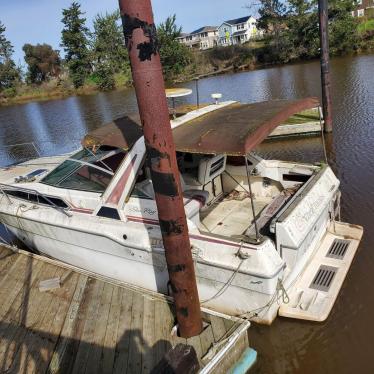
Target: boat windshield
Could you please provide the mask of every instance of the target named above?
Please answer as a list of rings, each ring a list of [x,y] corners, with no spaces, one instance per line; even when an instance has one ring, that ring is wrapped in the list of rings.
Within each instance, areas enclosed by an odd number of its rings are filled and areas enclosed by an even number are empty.
[[[125,156],[125,152],[118,149],[104,147],[94,151],[87,148],[81,150],[66,160],[40,181],[42,183],[56,187],[70,189],[93,192],[103,193],[112,179],[117,169]]]

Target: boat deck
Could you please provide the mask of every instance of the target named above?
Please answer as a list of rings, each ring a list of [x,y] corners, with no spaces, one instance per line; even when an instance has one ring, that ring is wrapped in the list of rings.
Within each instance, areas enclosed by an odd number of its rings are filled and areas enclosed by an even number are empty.
[[[240,356],[248,346],[247,329],[249,323],[204,310],[203,317],[207,326],[200,336],[186,340],[172,335],[171,331],[174,325],[174,317],[172,305],[166,297],[102,278],[56,261],[22,251],[16,251],[0,246],[0,373],[149,373],[162,358],[169,349],[179,343],[190,344],[195,348],[201,367],[209,368],[220,350],[231,341],[223,360],[214,365],[213,372],[225,372]],[[60,277],[60,287],[42,292],[40,282]],[[207,361],[204,357],[212,346],[217,348]]]

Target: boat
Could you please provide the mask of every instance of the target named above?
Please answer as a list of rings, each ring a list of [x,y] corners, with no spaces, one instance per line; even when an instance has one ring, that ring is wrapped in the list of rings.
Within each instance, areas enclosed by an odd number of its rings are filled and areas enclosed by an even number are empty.
[[[201,305],[212,310],[270,325],[277,316],[324,322],[332,309],[358,248],[363,232],[362,227],[340,221],[340,202],[339,181],[327,163],[311,164],[263,159],[253,151],[279,125],[296,113],[319,106],[317,98],[307,98],[298,100],[279,100],[247,104],[230,101],[213,104],[190,112],[171,121],[173,133]],[[0,169],[0,219],[7,229],[33,251],[95,273],[153,291],[171,295],[160,227],[149,166],[152,158],[148,159],[142,129],[136,116],[125,116],[87,134],[82,141],[82,148],[75,152],[54,157],[43,157]]]

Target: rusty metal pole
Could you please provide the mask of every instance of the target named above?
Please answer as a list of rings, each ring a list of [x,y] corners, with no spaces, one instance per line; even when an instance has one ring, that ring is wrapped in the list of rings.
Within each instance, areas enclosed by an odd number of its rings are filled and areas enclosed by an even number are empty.
[[[198,335],[202,330],[202,323],[199,299],[185,213],[180,179],[171,127],[159,52],[159,48],[154,21],[151,0],[119,0],[121,14],[125,38],[131,64],[132,73],[145,140],[148,160],[150,164],[152,178],[169,275],[170,283],[174,298],[180,336],[186,338]]]
[[[328,0],[318,0],[319,20],[320,46],[321,50],[320,53],[321,73],[322,95],[322,100],[324,123],[324,128],[325,132],[332,132],[332,108],[331,91],[330,72],[329,49],[328,21]]]

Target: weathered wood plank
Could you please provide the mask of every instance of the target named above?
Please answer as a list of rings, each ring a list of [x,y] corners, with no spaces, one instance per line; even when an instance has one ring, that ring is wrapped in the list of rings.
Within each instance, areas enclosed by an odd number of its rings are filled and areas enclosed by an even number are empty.
[[[121,308],[119,324],[117,335],[117,344],[115,353],[115,357],[114,368],[113,372],[117,374],[126,373],[129,356],[129,348],[130,336],[129,332],[131,328],[131,323],[134,292],[121,288],[122,297]]]
[[[121,288],[115,287],[113,291],[110,310],[108,320],[107,328],[104,341],[104,346],[103,355],[100,364],[100,372],[104,374],[112,374],[114,367],[115,353],[117,341],[117,334],[119,327],[120,315],[121,311],[122,295]]]
[[[144,308],[144,296],[138,293],[134,293],[131,322],[131,329],[127,332],[130,336],[129,347],[129,358],[127,368],[127,373],[141,373],[142,365],[142,353],[144,349],[144,342],[142,332],[142,328]]]
[[[85,318],[85,322],[83,331],[77,353],[75,359],[74,365],[72,373],[75,374],[79,374],[84,373],[86,367],[89,354],[94,335],[96,325],[99,318],[99,313],[98,315],[100,301],[102,292],[104,287],[104,283],[96,280],[92,280],[93,288],[92,296],[87,300],[88,306],[87,314]]]
[[[89,278],[84,275],[79,275],[74,294],[63,322],[63,326],[48,368],[47,372],[52,374],[59,373],[70,372],[74,364],[74,360],[76,352],[79,346],[79,340],[83,331],[84,319],[86,315],[87,303],[84,302],[85,298],[89,298],[94,289],[92,282],[89,282]]]
[[[155,363],[154,353],[155,335],[155,300],[146,296],[144,298],[144,310],[142,330],[143,331],[144,347],[142,357],[142,373],[150,373]]]
[[[40,359],[35,361],[34,371],[29,370],[28,372],[42,373],[46,372],[56,348],[57,343],[64,324],[65,317],[70,306],[76,289],[76,286],[79,280],[79,274],[73,274],[69,282],[64,283],[61,289],[52,291],[53,299],[50,309],[47,313],[52,319],[48,318],[43,320],[43,324],[41,327],[42,338],[43,340],[40,345],[42,348],[40,354]],[[64,271],[64,268],[59,270],[58,275]]]
[[[23,372],[28,363],[32,358],[29,351],[29,342],[33,335],[33,330],[38,328],[44,315],[46,310],[51,302],[51,298],[45,297],[48,295],[40,293],[37,286],[41,276],[53,277],[57,271],[57,267],[47,264],[43,264],[42,270],[39,275],[31,285],[26,288],[21,306],[18,313],[13,317],[10,323],[15,326],[15,333],[10,340],[14,343],[14,348],[8,349],[4,362],[5,371],[19,372]],[[32,266],[26,274],[26,279],[32,276]]]
[[[110,309],[110,305],[112,298],[114,286],[105,282],[98,310],[98,314],[99,318],[96,322],[93,338],[91,345],[85,372],[88,374],[94,374],[100,372],[100,362],[102,358],[103,351],[105,350],[104,343],[108,320]]]

